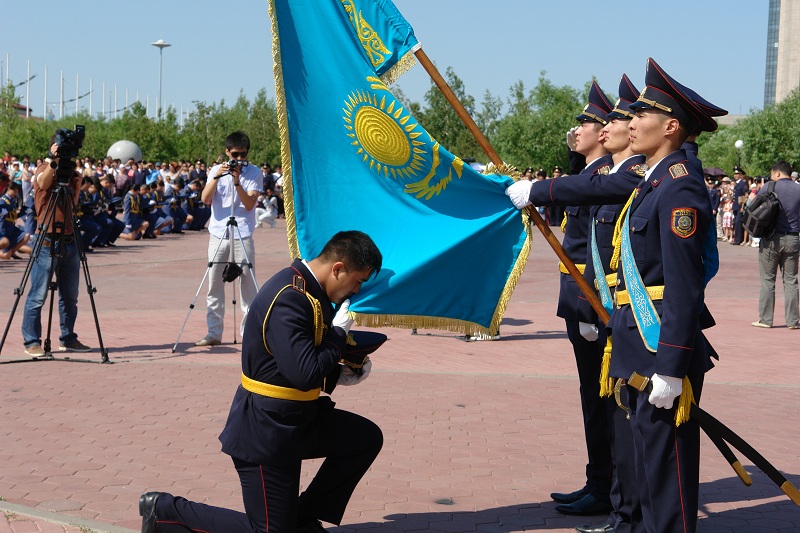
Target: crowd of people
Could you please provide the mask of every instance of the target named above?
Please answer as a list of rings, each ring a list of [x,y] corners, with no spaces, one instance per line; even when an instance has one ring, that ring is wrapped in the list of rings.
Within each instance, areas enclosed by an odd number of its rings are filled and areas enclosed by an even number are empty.
[[[76,171],[81,174],[80,193],[74,205],[74,215],[79,220],[84,253],[115,246],[118,238],[133,241],[204,229],[211,215],[210,206],[202,201],[201,194],[207,182],[206,162],[202,159],[165,162],[129,160],[125,162],[110,157],[96,158],[87,156],[76,159]],[[32,180],[36,168],[46,161],[41,158],[33,160],[27,155],[17,156],[6,151],[0,166],[0,259],[19,259],[32,252],[31,239],[39,223],[34,203]],[[274,228],[276,219],[284,216],[283,203],[283,178],[281,166],[265,163],[260,166],[259,194],[256,205],[256,228],[265,225]]]

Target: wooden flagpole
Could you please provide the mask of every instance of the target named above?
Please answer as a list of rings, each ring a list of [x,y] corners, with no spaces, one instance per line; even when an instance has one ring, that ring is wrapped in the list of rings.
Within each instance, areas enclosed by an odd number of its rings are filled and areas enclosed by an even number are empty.
[[[422,49],[420,48],[414,53],[417,59],[437,86],[478,143],[494,165],[500,168],[504,163],[476,124],[463,105]],[[537,210],[528,205],[527,210],[531,219],[564,265],[604,324],[609,322],[610,317],[593,289],[579,271],[574,263],[567,255],[559,241],[539,214]]]

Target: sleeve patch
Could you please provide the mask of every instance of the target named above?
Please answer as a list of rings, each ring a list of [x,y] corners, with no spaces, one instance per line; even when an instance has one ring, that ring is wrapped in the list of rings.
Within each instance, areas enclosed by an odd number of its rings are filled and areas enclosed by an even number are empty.
[[[685,176],[689,174],[684,164],[678,163],[669,167],[669,172],[673,179],[676,179]]]
[[[685,239],[693,235],[696,231],[697,219],[697,211],[692,208],[676,208],[672,210],[672,222],[671,229],[677,236]]]
[[[608,175],[609,174],[611,169],[610,165],[605,165],[597,169],[596,174],[604,175]]]

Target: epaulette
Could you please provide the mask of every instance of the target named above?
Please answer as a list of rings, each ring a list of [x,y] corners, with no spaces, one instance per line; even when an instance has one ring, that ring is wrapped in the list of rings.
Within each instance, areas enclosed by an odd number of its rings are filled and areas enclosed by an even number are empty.
[[[603,175],[607,175],[609,174],[611,169],[610,165],[605,165],[597,169],[596,173],[599,174]]]
[[[632,166],[629,170],[633,171],[635,174],[641,177],[644,177],[648,168],[647,164],[641,163],[643,164],[637,164]]]
[[[292,282],[292,288],[301,293],[304,294],[306,293],[306,288],[305,279],[299,275],[294,275]]]
[[[678,178],[689,175],[689,173],[683,163],[678,163],[669,167],[669,172],[673,179],[677,179]]]

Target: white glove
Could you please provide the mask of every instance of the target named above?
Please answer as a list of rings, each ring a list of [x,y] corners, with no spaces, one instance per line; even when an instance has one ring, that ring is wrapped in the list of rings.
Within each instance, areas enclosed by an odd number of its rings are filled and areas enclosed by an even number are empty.
[[[656,373],[651,377],[652,391],[648,399],[651,404],[659,408],[669,409],[672,408],[675,400],[682,393],[682,378],[667,376],[661,376]]]
[[[576,139],[575,134],[578,129],[578,125],[569,130],[566,134],[566,140],[568,148],[572,151],[576,151]]]
[[[353,318],[351,318],[349,314],[349,310],[350,300],[346,299],[340,304],[339,308],[336,313],[333,320],[332,325],[340,327],[344,330],[347,334],[354,322]]]
[[[362,372],[360,375],[355,373],[348,365],[342,365],[341,372],[337,383],[338,385],[349,386],[358,384],[367,378],[371,370],[371,360],[367,359],[362,367]]]
[[[149,203],[150,206],[156,205],[154,204],[156,203],[155,200],[150,200]]]
[[[582,337],[583,337],[588,341],[592,342],[598,340],[598,329],[596,325],[588,323],[579,322],[579,331]]]
[[[522,209],[530,204],[530,194],[533,182],[521,179],[514,183],[505,190],[505,193],[510,199],[516,208]]]

